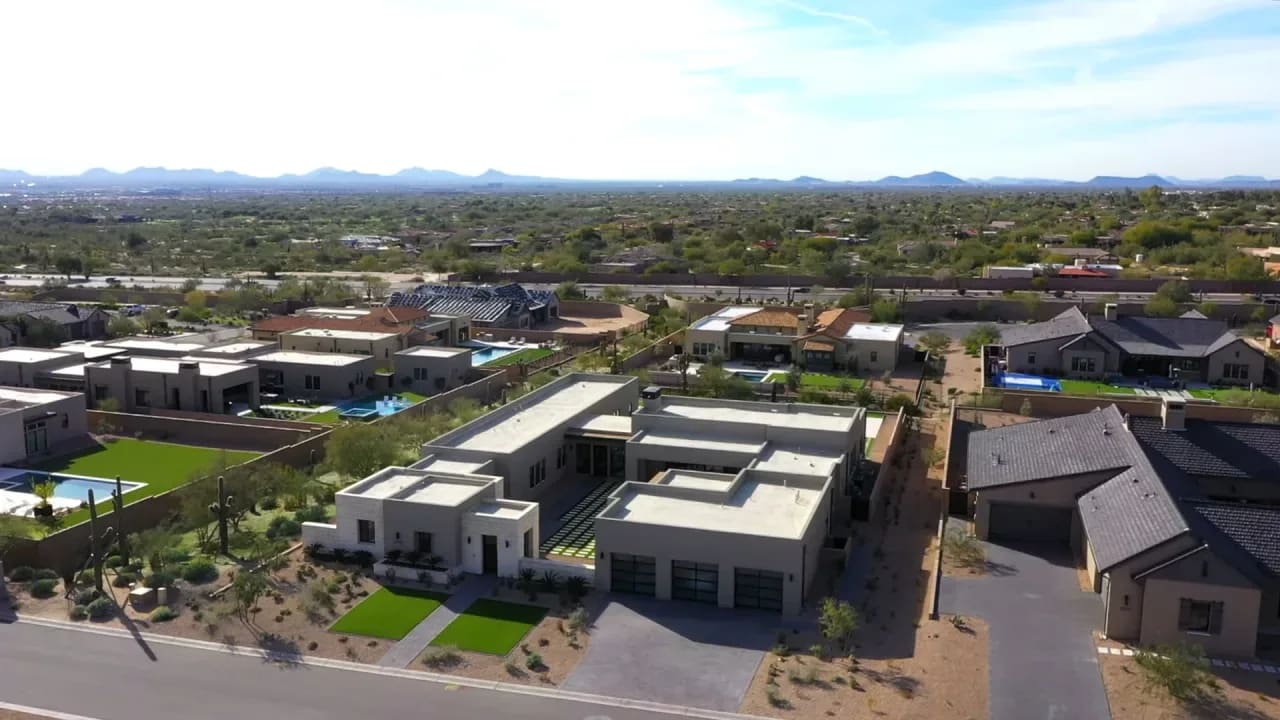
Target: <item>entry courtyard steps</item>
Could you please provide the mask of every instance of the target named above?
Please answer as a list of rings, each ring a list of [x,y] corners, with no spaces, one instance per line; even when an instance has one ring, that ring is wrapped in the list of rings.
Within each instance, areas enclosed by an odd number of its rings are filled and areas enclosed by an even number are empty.
[[[1227,669],[1266,673],[1276,675],[1280,674],[1280,667],[1259,663],[1229,660],[1214,658],[1208,658],[1209,662],[1215,667]],[[1133,657],[1136,653],[1133,649],[1102,646],[1098,646],[1097,650],[1100,655],[1111,655],[1129,657]]]
[[[595,530],[593,520],[602,511],[608,500],[610,494],[621,484],[621,480],[603,482],[592,490],[571,509],[560,518],[561,527],[541,544],[540,549],[541,554],[556,555],[581,559],[590,559],[595,557]]]
[[[478,599],[489,596],[498,583],[498,577],[490,575],[467,575],[445,602],[392,647],[377,664],[386,667],[407,668],[443,630]]]

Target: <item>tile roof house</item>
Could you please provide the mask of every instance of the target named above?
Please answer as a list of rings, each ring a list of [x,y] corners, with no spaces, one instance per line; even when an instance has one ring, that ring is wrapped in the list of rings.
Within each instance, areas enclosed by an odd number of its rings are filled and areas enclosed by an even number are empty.
[[[419,308],[433,313],[471,317],[473,324],[483,327],[508,328],[530,328],[558,317],[559,301],[555,291],[528,289],[516,283],[502,285],[463,286],[423,285],[409,293],[395,292],[387,300],[387,306]]]
[[[413,334],[416,330],[417,324],[429,318],[432,314],[422,309],[402,307],[374,307],[366,314],[350,317],[337,317],[314,314],[302,315],[274,316],[259,321],[250,328],[253,338],[263,340],[275,340],[283,333],[309,329],[385,332],[400,334]]]
[[[1046,541],[1070,546],[1086,568],[1094,590],[1104,596],[1104,631],[1110,638],[1139,643],[1195,642],[1212,655],[1253,656],[1261,640],[1280,629],[1280,426],[1187,420],[1182,402],[1165,400],[1160,418],[1126,416],[1114,405],[1087,413],[974,432],[967,439],[966,478],[977,536],[995,542]]]
[[[728,360],[777,364],[796,363],[805,369],[818,371],[841,369],[871,372],[881,372],[895,368],[905,329],[900,325],[870,323],[870,316],[865,309],[853,308],[828,310],[818,314],[814,305],[806,305],[803,311],[779,307],[762,308],[745,306],[726,307],[695,322],[686,334],[686,352],[702,360],[718,353]]]
[[[1074,306],[1047,321],[1004,328],[1000,336],[1002,368],[1015,372],[1082,377],[1101,377],[1118,374],[1131,377],[1161,377],[1176,381],[1243,385],[1264,383],[1265,354],[1228,329],[1225,322],[1186,314],[1180,317],[1157,317],[1120,315],[1114,304],[1108,304],[1103,316],[1087,316]]]
[[[0,320],[8,329],[16,344],[27,344],[27,331],[32,321],[49,321],[62,328],[66,336],[62,340],[80,340],[101,339],[107,336],[106,327],[109,320],[108,314],[98,308],[83,308],[74,304],[16,301],[0,301]]]

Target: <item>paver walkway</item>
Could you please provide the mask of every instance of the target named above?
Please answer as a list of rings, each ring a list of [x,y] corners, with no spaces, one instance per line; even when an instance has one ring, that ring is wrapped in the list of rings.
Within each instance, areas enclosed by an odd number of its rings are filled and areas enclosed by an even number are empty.
[[[499,580],[494,575],[466,575],[461,584],[455,587],[454,591],[445,602],[420,623],[386,653],[378,664],[383,666],[402,668],[409,666],[417,656],[423,652],[441,631],[478,599],[489,596]]]
[[[1269,674],[1280,674],[1280,666],[1258,662],[1213,658],[1205,658],[1212,666],[1221,668],[1251,672],[1259,672]],[[1136,653],[1133,649],[1108,646],[1101,646],[1097,648],[1099,655],[1109,655],[1129,657],[1133,657]]]
[[[940,609],[943,613],[978,616],[987,621],[990,628],[990,704],[992,720],[1107,720],[1111,717],[1092,632],[1099,627],[1102,615],[1100,596],[1080,590],[1075,567],[1066,549],[1047,547],[1022,549],[986,544],[990,573],[981,577],[943,577]]]

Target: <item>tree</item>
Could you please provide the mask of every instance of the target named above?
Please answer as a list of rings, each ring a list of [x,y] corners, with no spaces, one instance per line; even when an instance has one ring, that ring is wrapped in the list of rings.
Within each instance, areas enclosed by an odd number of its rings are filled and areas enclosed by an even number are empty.
[[[1234,253],[1226,262],[1226,276],[1227,280],[1248,281],[1258,281],[1270,279],[1262,259],[1257,257],[1249,256],[1242,253]]]
[[[1183,303],[1190,302],[1192,298],[1192,291],[1189,283],[1185,281],[1171,280],[1162,284],[1158,289],[1156,295],[1165,297],[1175,303]]]
[[[1031,417],[1033,410],[1030,398],[1025,398],[1019,408],[1018,414],[1024,416]]]
[[[243,623],[247,626],[252,626],[252,616],[257,608],[259,600],[268,592],[269,586],[265,576],[260,572],[245,571],[237,574],[232,584],[232,593],[237,614]]]
[[[137,323],[130,318],[123,315],[115,315],[108,323],[106,329],[109,336],[114,338],[127,336],[136,334],[140,329]]]
[[[1162,189],[1156,185],[1152,186],[1140,192],[1139,197],[1140,201],[1148,212],[1155,212],[1160,210],[1163,193]]]
[[[149,333],[153,333],[163,328],[167,327],[167,321],[163,310],[157,307],[150,307],[145,310],[141,316],[143,328]]]
[[[868,288],[859,288],[843,295],[838,299],[837,304],[840,308],[847,308],[871,305],[875,300],[875,293]]]
[[[176,533],[163,526],[158,526],[129,535],[129,543],[134,555],[146,561],[152,572],[159,572],[164,570],[167,562],[168,553],[177,545],[179,539]]]
[[[355,424],[343,426],[332,431],[325,447],[325,459],[329,468],[346,477],[363,478],[384,467],[394,465],[401,460],[403,454],[401,444],[382,426],[375,424]]]
[[[197,313],[204,311],[207,306],[207,295],[204,291],[197,289],[193,289],[185,293],[184,298],[184,302],[186,306]]]
[[[897,321],[901,316],[901,307],[899,303],[893,300],[887,299],[882,299],[875,302],[871,307],[871,314],[873,322],[882,323],[888,323]]]
[[[951,343],[950,337],[943,333],[938,331],[928,331],[920,337],[917,344],[926,350],[932,355],[936,356],[944,354],[948,350]]]
[[[76,256],[66,255],[58,255],[54,261],[54,265],[58,272],[64,275],[69,281],[73,274],[80,272],[83,266],[80,258]]]
[[[1135,245],[1147,250],[1192,242],[1193,238],[1191,231],[1185,228],[1156,221],[1143,221],[1128,229],[1123,237],[1126,245]]]
[[[387,293],[390,287],[390,283],[384,278],[380,276],[370,274],[362,276],[361,280],[366,301],[367,300],[372,301],[384,297]]]
[[[563,282],[557,287],[556,294],[561,299],[580,299],[585,298],[585,293],[581,290],[576,282],[568,280]]]
[[[22,321],[22,337],[24,344],[39,347],[54,347],[69,339],[69,334],[66,328],[53,320],[42,318],[33,318]]]
[[[828,597],[823,600],[820,618],[820,627],[824,638],[830,643],[834,644],[842,654],[847,652],[854,634],[858,628],[860,620],[856,609],[848,601],[838,601],[832,597]]]
[[[1179,306],[1177,302],[1165,295],[1156,294],[1144,306],[1144,311],[1146,315],[1158,317],[1173,317],[1179,314]]]
[[[964,339],[964,343],[967,353],[971,355],[979,355],[983,346],[997,343],[1000,338],[1000,331],[998,326],[988,323],[984,323],[974,328]]]
[[[1200,647],[1183,644],[1158,645],[1151,649],[1137,649],[1134,660],[1142,671],[1149,692],[1162,691],[1178,701],[1187,702],[1202,698],[1214,688],[1213,677],[1207,669],[1208,664]]]
[[[604,287],[601,294],[602,299],[608,302],[619,303],[624,302],[630,298],[630,294],[625,288],[614,285]]]
[[[189,293],[197,289],[199,285],[199,280],[196,278],[187,278],[180,285],[179,289],[183,294]]]

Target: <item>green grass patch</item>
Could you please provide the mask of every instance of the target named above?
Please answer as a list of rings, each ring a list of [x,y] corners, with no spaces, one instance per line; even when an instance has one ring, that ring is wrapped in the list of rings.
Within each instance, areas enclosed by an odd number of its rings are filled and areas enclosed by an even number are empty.
[[[484,364],[485,367],[499,367],[515,365],[521,362],[535,362],[550,356],[554,354],[554,350],[547,348],[524,348],[515,352],[499,357]]]
[[[44,462],[33,468],[40,471],[107,479],[113,479],[118,475],[125,481],[146,484],[125,494],[125,504],[131,504],[144,498],[166,492],[186,484],[195,476],[220,464],[228,466],[243,463],[258,457],[261,453],[216,449],[118,437],[90,449]],[[89,514],[87,508],[68,514],[63,521],[63,526],[70,526],[89,519]],[[98,499],[97,505],[100,512],[111,509],[110,497]]]
[[[537,606],[510,603],[487,599],[479,599],[441,632],[431,644],[435,646],[453,646],[459,649],[498,655],[504,655],[511,651],[546,614],[548,609]]]
[[[1114,386],[1103,382],[1087,380],[1067,379],[1061,379],[1062,393],[1070,395],[1097,396],[1103,394],[1111,394],[1134,395],[1136,391],[1131,387]]]
[[[330,628],[332,632],[381,638],[399,641],[441,605],[447,599],[447,595],[442,594],[387,587],[383,587],[369,596],[336,621]]]
[[[800,387],[804,388],[828,391],[839,391],[844,387],[850,392],[856,391],[867,383],[864,379],[855,377],[806,372],[801,374]],[[780,371],[773,371],[764,379],[767,383],[787,383],[790,373]]]

